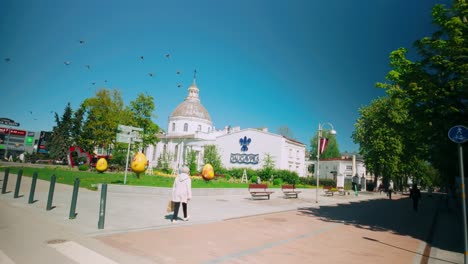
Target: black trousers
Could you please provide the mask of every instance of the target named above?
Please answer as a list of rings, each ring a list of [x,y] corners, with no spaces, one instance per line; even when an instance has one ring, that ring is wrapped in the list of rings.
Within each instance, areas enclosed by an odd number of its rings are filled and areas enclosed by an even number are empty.
[[[178,216],[178,212],[180,207],[181,202],[174,202],[174,213],[172,219],[173,220],[177,220]],[[182,206],[184,218],[188,217],[187,216],[187,203],[182,203]]]

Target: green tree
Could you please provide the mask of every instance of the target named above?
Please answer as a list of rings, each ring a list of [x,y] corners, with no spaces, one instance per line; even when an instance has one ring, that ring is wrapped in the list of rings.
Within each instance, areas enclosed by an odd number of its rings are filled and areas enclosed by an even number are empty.
[[[364,158],[367,170],[374,174],[375,178],[373,182],[377,182],[377,176],[384,176],[384,182],[387,182],[398,174],[398,167],[403,151],[403,146],[402,137],[395,128],[401,123],[405,121],[404,115],[395,102],[388,97],[383,97],[375,100],[368,106],[364,107],[359,110],[361,116],[357,121],[355,125],[355,130],[352,136],[354,142],[359,144],[360,148],[359,152]]]
[[[204,148],[204,155],[203,160],[206,165],[208,163],[212,165],[215,172],[218,172],[222,170],[221,157],[216,146],[217,145],[206,145]]]
[[[69,102],[65,108],[61,119],[56,112],[55,117],[56,127],[54,125],[51,140],[51,144],[49,144],[49,155],[52,159],[61,160],[65,160],[69,148],[73,142],[73,139],[71,134],[73,119],[72,120],[73,112]]]
[[[95,147],[107,147],[115,142],[117,132],[117,128],[120,122],[120,117],[124,112],[124,104],[120,92],[117,90],[112,90],[102,89],[97,92],[95,97],[85,99],[83,103],[83,107],[85,111],[86,120],[84,122],[81,139],[84,149],[88,152],[92,152]]]
[[[330,158],[339,158],[340,156],[340,152],[338,144],[335,136],[331,134],[329,130],[323,130],[322,133],[322,137],[324,138],[328,138],[329,141],[325,150],[320,156],[321,159]],[[310,157],[311,159],[315,159],[317,158],[318,138],[318,131],[313,137],[311,140]]]
[[[187,154],[187,158],[188,164],[190,170],[190,174],[193,175],[197,174],[198,173],[197,168],[197,153],[196,151],[191,149]]]
[[[456,124],[465,124],[468,119],[468,71],[466,55],[468,51],[468,10],[466,1],[454,1],[448,9],[443,5],[437,5],[432,9],[433,23],[438,29],[429,37],[425,37],[415,42],[415,48],[419,55],[418,60],[411,61],[407,56],[408,50],[404,47],[390,53],[390,63],[392,70],[386,75],[387,82],[377,85],[387,90],[387,95],[393,99],[397,98],[405,101],[407,109],[413,128],[403,127],[398,131],[412,140],[404,140],[405,151],[410,150],[415,158],[414,164],[421,160],[427,160],[437,171],[441,173],[446,182],[453,182],[453,176],[458,173],[456,145],[450,142],[447,136],[447,131]],[[420,148],[416,150],[412,150],[411,145]]]
[[[141,133],[142,139],[141,147],[145,148],[149,145],[157,144],[157,139],[156,135],[160,130],[157,124],[155,124],[151,119],[157,117],[153,114],[155,107],[154,100],[152,96],[147,95],[140,93],[135,100],[130,102],[130,106],[129,110],[131,114],[130,124],[143,129],[143,133]]]

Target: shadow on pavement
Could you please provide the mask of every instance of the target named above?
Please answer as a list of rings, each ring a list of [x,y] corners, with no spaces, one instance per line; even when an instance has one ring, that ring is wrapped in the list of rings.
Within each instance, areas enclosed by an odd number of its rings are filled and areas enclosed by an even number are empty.
[[[376,232],[390,232],[404,236],[410,236],[419,240],[424,241],[432,246],[445,250],[456,252],[463,252],[463,237],[461,222],[462,222],[459,208],[454,205],[448,207],[443,196],[439,194],[431,198],[425,196],[421,201],[418,212],[413,211],[411,199],[406,196],[394,197],[397,199],[378,199],[354,202],[343,204],[324,206],[318,208],[310,207],[303,207],[298,209],[299,213],[305,215],[313,215],[326,222],[339,223],[369,230]],[[434,229],[439,229],[439,232],[434,236]]]

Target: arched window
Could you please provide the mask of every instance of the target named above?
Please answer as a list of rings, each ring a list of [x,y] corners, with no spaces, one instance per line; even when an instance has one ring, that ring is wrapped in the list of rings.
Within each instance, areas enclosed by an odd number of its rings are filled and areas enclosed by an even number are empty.
[[[188,124],[186,123],[184,123],[184,132],[187,132],[188,130]]]
[[[197,131],[201,131],[201,125],[198,125],[197,130]]]
[[[172,130],[174,133],[175,129],[175,123],[172,123]]]

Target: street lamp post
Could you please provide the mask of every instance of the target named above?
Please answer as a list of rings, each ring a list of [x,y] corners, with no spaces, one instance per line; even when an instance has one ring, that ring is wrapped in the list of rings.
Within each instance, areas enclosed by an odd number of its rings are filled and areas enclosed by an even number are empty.
[[[336,133],[332,124],[331,123],[327,123],[321,124],[319,122],[318,129],[317,146],[317,150],[316,177],[316,203],[318,203],[318,198],[319,180],[319,169],[320,151],[320,140],[322,136],[322,134],[323,126],[328,124],[331,128],[330,133],[331,135],[335,135]]]

